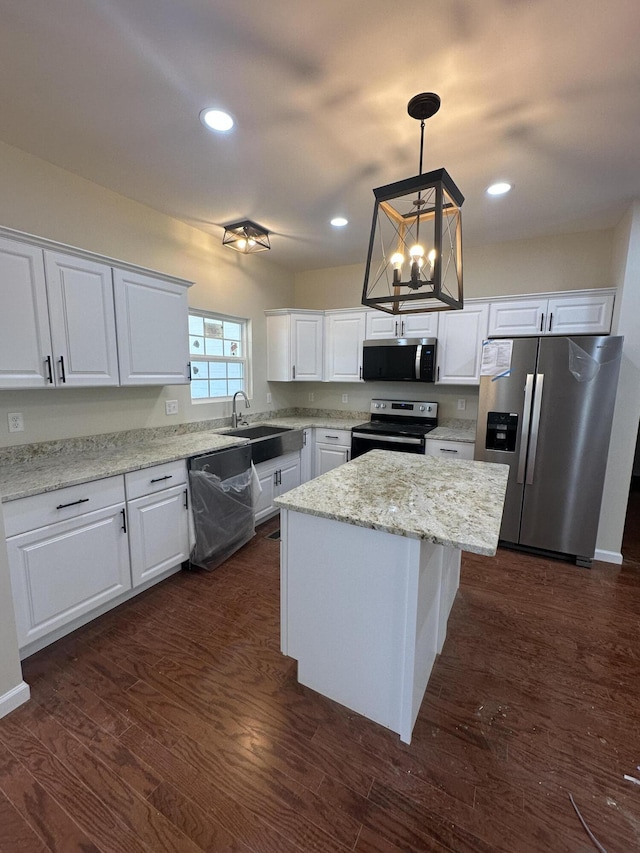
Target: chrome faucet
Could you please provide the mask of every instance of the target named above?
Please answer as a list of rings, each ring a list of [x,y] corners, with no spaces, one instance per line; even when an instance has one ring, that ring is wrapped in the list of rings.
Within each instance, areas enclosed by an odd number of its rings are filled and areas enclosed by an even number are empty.
[[[246,404],[246,408],[250,408],[250,404],[248,399],[244,391],[240,390],[235,392],[233,396],[232,411],[232,428],[236,428],[239,423],[246,423],[246,421],[243,422],[239,417],[236,408],[238,395],[241,395],[244,399]]]

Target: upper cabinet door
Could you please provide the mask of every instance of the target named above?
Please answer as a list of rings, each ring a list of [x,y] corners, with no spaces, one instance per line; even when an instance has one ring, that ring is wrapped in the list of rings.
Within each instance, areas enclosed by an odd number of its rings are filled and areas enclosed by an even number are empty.
[[[185,384],[189,382],[188,313],[187,290],[185,286],[169,281],[128,271],[114,269],[114,287],[121,385],[148,385]]]
[[[266,318],[267,340],[267,381],[321,381],[323,377],[323,342],[324,312],[298,312],[285,310],[281,311],[267,312]]]
[[[365,311],[355,311],[346,313],[326,314],[325,319],[325,381],[347,382],[362,381],[362,352],[365,333]]]
[[[393,315],[378,311],[367,311],[366,316],[366,339],[385,339],[403,337],[437,337],[438,321],[438,312],[428,312],[417,314]]]
[[[482,343],[486,336],[488,325],[489,304],[485,303],[477,303],[465,306],[462,310],[445,311],[441,314],[439,321],[437,382],[441,384],[468,385],[479,385],[482,354]]]
[[[547,299],[537,299],[526,298],[522,299],[495,302],[490,305],[488,336],[502,336],[537,335],[543,334],[547,313]]]
[[[293,314],[291,318],[291,341],[293,357],[293,379],[299,381],[321,381],[323,377],[323,331],[324,317]]]
[[[547,297],[542,296],[509,300],[499,300],[490,304],[489,326],[488,335],[513,337],[527,335],[609,334],[611,327],[615,290],[605,290],[596,292],[582,291],[571,292]]]
[[[0,237],[0,388],[40,388],[51,386],[49,371],[51,360],[51,345],[42,249]]]
[[[53,370],[56,384],[60,386],[115,386],[119,384],[112,274],[110,266],[64,254],[45,251],[45,264],[53,353]]]
[[[614,300],[614,291],[593,294],[583,293],[574,295],[570,294],[548,299],[548,317],[546,330],[548,334],[557,335],[586,334],[609,334],[611,328]]]

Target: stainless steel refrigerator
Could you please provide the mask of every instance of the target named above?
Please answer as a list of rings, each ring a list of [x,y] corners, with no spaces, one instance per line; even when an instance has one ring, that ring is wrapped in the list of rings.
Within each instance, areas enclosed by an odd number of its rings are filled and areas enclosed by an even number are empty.
[[[576,336],[497,339],[485,343],[486,351],[480,385],[478,421],[475,452],[475,460],[510,464],[510,469],[500,539],[507,543],[575,557],[578,565],[590,566],[594,553],[621,356],[623,338],[615,336]]]

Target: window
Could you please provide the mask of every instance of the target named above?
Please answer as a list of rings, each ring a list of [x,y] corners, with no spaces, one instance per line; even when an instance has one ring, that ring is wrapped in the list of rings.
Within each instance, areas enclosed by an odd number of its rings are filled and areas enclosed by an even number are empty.
[[[248,333],[248,320],[224,316],[211,313],[191,310],[189,314],[189,334],[191,365],[191,398],[195,401],[230,398],[237,391],[242,390],[249,394],[248,374],[249,370],[247,345]]]

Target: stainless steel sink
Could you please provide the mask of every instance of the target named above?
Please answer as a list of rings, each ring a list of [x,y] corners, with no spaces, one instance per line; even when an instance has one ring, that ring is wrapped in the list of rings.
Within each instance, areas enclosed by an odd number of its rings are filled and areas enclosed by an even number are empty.
[[[301,449],[303,445],[303,430],[265,425],[254,425],[225,430],[225,434],[248,439],[251,445],[252,459],[255,464],[289,453],[295,452]]]

